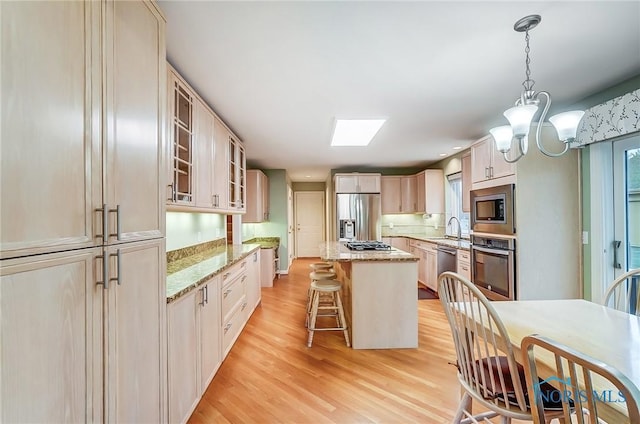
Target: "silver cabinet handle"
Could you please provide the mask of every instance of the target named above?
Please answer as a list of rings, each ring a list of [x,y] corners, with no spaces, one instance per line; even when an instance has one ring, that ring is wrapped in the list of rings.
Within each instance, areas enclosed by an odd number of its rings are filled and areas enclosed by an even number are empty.
[[[241,312],[242,311],[246,308],[247,304],[247,302],[244,302],[241,308]]]
[[[246,280],[247,276],[245,276],[247,275],[243,276],[241,282],[244,282]]]
[[[469,270],[468,267],[464,266],[461,266],[461,269],[465,271],[468,271]]]
[[[613,267],[617,269],[621,269],[622,267],[620,263],[618,261],[618,249],[619,249],[621,245],[621,241],[617,240],[613,240]]]
[[[167,187],[170,188],[170,194],[168,198],[166,199],[169,201],[175,202],[176,192],[175,193],[174,183],[170,183],[172,184],[168,184]]]
[[[246,265],[246,261],[245,261],[241,263],[241,267],[245,267]]]
[[[121,285],[121,250],[119,249],[118,248],[116,254],[111,254],[110,257],[116,257],[116,260],[117,274],[115,278],[110,279],[110,281],[116,281],[117,285]]]
[[[198,290],[202,293],[201,302],[197,303],[201,306],[204,306],[205,304],[205,293],[204,295],[205,288],[203,287]]]
[[[489,168],[487,167],[485,167],[485,178],[489,178]]]
[[[109,286],[109,260],[105,250],[103,250],[103,254],[96,257],[102,259],[102,281],[97,281],[97,284],[102,284],[104,290],[107,290]]]
[[[224,328],[224,333],[226,334],[231,327],[232,327],[232,323],[228,323]]]
[[[108,224],[107,209],[107,205],[103,204],[101,208],[96,208],[98,209],[94,210],[101,213],[102,222],[101,225],[102,229],[102,233],[100,234],[96,234],[96,237],[98,237],[102,238],[104,244],[105,242],[106,244],[108,237]]]
[[[205,299],[205,303],[208,304],[208,286],[207,284],[204,288]]]
[[[109,214],[110,213],[115,213],[116,215],[116,233],[110,233],[109,236],[115,236],[117,240],[121,240],[121,226],[120,221],[121,223],[120,216],[120,205],[118,204],[115,209],[108,209]]]
[[[229,296],[227,295],[233,291],[230,289],[228,289],[224,291],[223,294],[223,298],[227,298],[225,297]]]
[[[230,274],[231,273],[226,272],[228,273],[226,273],[223,275],[223,279],[227,279]]]

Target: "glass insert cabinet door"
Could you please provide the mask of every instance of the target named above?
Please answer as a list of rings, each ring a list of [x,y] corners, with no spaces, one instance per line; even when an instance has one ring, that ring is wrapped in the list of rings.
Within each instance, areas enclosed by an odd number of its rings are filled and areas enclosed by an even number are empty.
[[[614,272],[616,277],[631,269],[640,268],[640,135],[613,142],[613,157],[614,219],[613,262]]]

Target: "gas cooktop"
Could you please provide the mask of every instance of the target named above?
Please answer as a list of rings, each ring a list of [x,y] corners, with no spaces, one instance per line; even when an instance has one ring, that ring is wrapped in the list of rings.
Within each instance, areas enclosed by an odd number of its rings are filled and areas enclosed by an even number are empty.
[[[356,241],[352,242],[348,242],[344,245],[351,250],[356,250],[360,251],[369,250],[391,250],[391,246],[385,243],[378,241]]]

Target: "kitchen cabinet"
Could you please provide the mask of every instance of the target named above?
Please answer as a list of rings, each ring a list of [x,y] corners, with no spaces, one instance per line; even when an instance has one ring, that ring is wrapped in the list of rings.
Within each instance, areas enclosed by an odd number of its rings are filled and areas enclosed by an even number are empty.
[[[429,243],[425,250],[425,285],[429,288],[435,292],[437,292],[438,271],[437,266],[437,252],[435,244]]]
[[[469,151],[468,153],[463,155],[461,159],[462,185],[462,212],[470,212],[471,210],[470,194],[471,188],[471,171],[472,173],[471,155]]]
[[[268,221],[269,217],[269,183],[268,178],[261,170],[247,170],[247,199],[246,212],[242,220],[243,222],[254,223]]]
[[[415,213],[437,214],[441,214],[445,212],[444,190],[444,174],[443,170],[437,169],[428,169],[416,174],[416,192],[417,192]]]
[[[398,249],[406,252],[410,252],[410,242],[408,238],[402,237],[392,237],[390,241],[391,246]]]
[[[1,220],[0,344],[3,348],[0,375],[0,422],[166,422],[165,305],[165,250],[164,239],[166,172],[164,160],[166,112],[166,68],[164,38],[164,17],[153,2],[106,2],[0,2],[0,22],[19,43],[2,43],[2,87],[0,208]]]
[[[261,301],[261,287],[259,275],[260,273],[260,262],[261,256],[260,249],[256,249],[248,258],[247,263],[247,298],[248,306],[247,313],[248,311],[247,319]]]
[[[187,421],[216,372],[221,363],[219,278],[215,277],[203,285],[171,303],[167,306],[168,336],[169,410],[169,423],[181,423]]]
[[[229,192],[228,196],[230,209],[236,212],[244,212],[246,208],[246,160],[244,147],[241,142],[232,135],[229,135],[228,141],[229,151]]]
[[[470,252],[468,250],[458,249],[457,254],[457,273],[463,276],[469,280],[471,280]]]
[[[471,146],[471,180],[472,184],[481,183],[486,181],[510,176],[515,174],[515,164],[511,164],[505,161],[502,154],[496,149],[492,136],[488,135]],[[502,184],[500,181],[496,184]]]
[[[270,249],[260,249],[260,285],[263,287],[272,287],[276,276],[277,264],[276,251],[275,247]]]
[[[234,265],[222,275],[221,282],[221,306],[222,328],[222,343],[223,359],[227,355],[241,331],[248,318],[246,311],[248,304],[247,293],[248,277],[247,269],[249,258],[245,258],[241,262]]]
[[[195,99],[195,138],[194,149],[195,157],[194,161],[195,177],[196,182],[194,186],[195,207],[213,209],[215,204],[215,199],[213,193],[213,183],[215,178],[215,174],[218,169],[214,165],[214,127],[215,117],[201,100]]]
[[[196,156],[194,152],[194,115],[196,104],[195,95],[187,85],[181,81],[178,75],[170,71],[168,78],[170,83],[169,92],[169,115],[171,124],[168,136],[169,140],[171,165],[170,170],[169,187],[170,191],[169,202],[175,204],[191,205],[195,204],[194,187],[194,161]]]
[[[212,193],[214,204],[213,206],[215,210],[226,211],[230,210],[229,201],[229,144],[230,132],[223,122],[219,118],[215,117],[214,122],[214,166],[215,177],[213,181],[213,189]]]
[[[413,176],[382,176],[380,179],[381,187],[380,191],[381,195],[381,209],[383,214],[389,214],[412,213],[416,212],[417,200],[417,179],[415,175]]]
[[[1,51],[3,65],[0,176],[0,216],[0,258],[7,258],[161,237],[164,233],[164,176],[162,158],[165,110],[160,106],[164,91],[164,49],[163,20],[157,8],[149,3],[108,2],[101,22],[97,18],[101,3],[85,2],[34,4],[3,1],[1,16],[3,28],[13,28],[13,36],[21,41],[20,45],[4,44]],[[97,54],[102,29],[108,32],[104,56]],[[137,34],[134,41],[127,41],[124,33]],[[63,120],[55,111],[65,111]],[[140,124],[131,126],[132,120]]]
[[[350,174],[334,174],[335,188],[335,193],[381,193],[381,174],[356,173],[352,173]]]

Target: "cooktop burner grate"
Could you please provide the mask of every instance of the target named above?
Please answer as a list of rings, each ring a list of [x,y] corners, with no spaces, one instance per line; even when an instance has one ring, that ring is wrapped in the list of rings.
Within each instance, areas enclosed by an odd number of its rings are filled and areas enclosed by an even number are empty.
[[[382,251],[391,250],[391,246],[385,243],[377,241],[359,241],[355,242],[347,242],[345,246],[351,250],[365,251],[363,250],[375,250]]]

